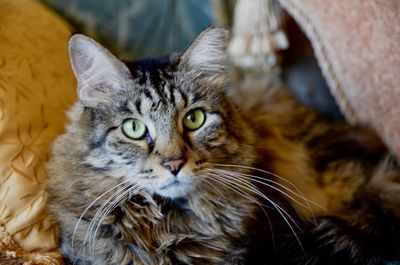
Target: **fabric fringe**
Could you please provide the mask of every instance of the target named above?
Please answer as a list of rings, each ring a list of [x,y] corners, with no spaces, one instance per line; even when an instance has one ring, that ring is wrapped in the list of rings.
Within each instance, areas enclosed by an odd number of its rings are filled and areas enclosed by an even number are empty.
[[[16,243],[7,232],[4,226],[0,225],[0,264],[3,265],[60,265],[62,264],[58,258],[50,255],[46,255],[46,253],[36,253],[32,252],[30,253],[26,252],[20,247]]]
[[[288,48],[289,44],[286,36],[282,29],[281,8],[276,0],[238,0],[235,9],[233,30],[233,34],[231,42],[228,48],[228,52],[233,63],[238,66],[244,68],[273,68],[277,63],[276,51]]]

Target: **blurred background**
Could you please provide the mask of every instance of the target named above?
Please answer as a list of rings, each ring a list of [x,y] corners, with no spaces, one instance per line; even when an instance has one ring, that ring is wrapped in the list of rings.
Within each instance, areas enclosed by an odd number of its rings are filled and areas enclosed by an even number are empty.
[[[215,24],[212,1],[184,0],[113,0],[109,1],[87,0],[42,0],[48,5],[68,20],[77,30],[93,37],[100,41],[120,57],[127,59],[133,59],[139,57],[159,56],[178,51],[183,51],[195,37],[201,31],[208,26]]]
[[[88,35],[100,42],[120,58],[125,60],[166,55],[172,52],[182,52],[204,28],[213,25],[230,29],[232,25],[232,19],[234,11],[235,0],[132,0],[110,0],[106,1],[90,0],[41,0],[48,6],[66,19],[74,28],[76,32]],[[295,92],[301,101],[314,108],[319,112],[332,119],[342,119],[339,109],[331,95],[319,68],[310,44],[296,23],[288,15],[284,14],[284,27],[289,39],[289,48],[280,54],[281,60],[281,78],[287,87]]]

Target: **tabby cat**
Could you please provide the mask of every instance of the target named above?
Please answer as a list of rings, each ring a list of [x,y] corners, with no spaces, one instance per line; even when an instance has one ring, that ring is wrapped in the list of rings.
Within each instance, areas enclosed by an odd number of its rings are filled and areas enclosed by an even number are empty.
[[[51,208],[61,224],[62,251],[68,261],[75,264],[113,265],[142,264],[376,264],[400,258],[400,176],[396,163],[387,159],[386,150],[377,137],[363,128],[354,128],[326,120],[298,102],[285,90],[273,85],[243,84],[237,87],[230,86],[225,67],[227,34],[226,30],[209,28],[202,33],[183,54],[160,60],[145,60],[124,64],[93,40],[81,35],[71,37],[69,48],[72,66],[77,79],[79,100],[69,112],[69,123],[65,133],[56,140],[49,165],[50,179],[48,185]]]

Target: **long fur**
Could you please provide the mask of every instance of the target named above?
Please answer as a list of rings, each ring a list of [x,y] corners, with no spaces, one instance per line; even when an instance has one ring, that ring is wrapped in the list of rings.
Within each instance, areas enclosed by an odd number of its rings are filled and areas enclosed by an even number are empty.
[[[399,175],[396,163],[384,163],[386,149],[375,135],[367,130],[330,122],[299,103],[283,89],[273,86],[251,84],[233,88],[227,86],[227,77],[224,71],[227,32],[219,29],[209,29],[202,33],[181,57],[176,56],[169,62],[148,61],[129,63],[125,66],[97,44],[84,37],[72,39],[70,49],[74,70],[81,85],[78,89],[81,100],[69,111],[69,123],[65,134],[57,139],[49,165],[50,179],[48,185],[51,207],[61,223],[62,250],[67,259],[76,264],[357,264],[376,264],[399,257]],[[185,156],[186,162],[178,176],[188,182],[188,186],[177,186],[165,193],[163,186],[172,176],[159,165],[165,158]],[[148,127],[148,135],[140,140],[127,139],[121,131],[121,123],[128,118],[140,118]],[[183,129],[182,119],[189,110],[201,108],[207,115],[203,126],[193,132]],[[102,59],[99,66],[91,57]],[[97,76],[101,83],[96,82],[93,76]]]

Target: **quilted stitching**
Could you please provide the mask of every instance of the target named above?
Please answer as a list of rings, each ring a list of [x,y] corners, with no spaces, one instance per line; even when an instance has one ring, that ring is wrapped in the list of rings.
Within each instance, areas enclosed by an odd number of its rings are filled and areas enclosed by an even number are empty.
[[[43,183],[47,177],[44,165],[48,158],[49,147],[56,136],[62,133],[65,121],[65,110],[75,101],[75,79],[70,68],[67,52],[67,41],[71,33],[69,27],[60,19],[35,0],[2,0],[0,4],[0,222],[18,245],[26,251],[46,252],[56,250],[58,243],[58,228],[55,221],[46,208],[47,195],[43,190]]]

